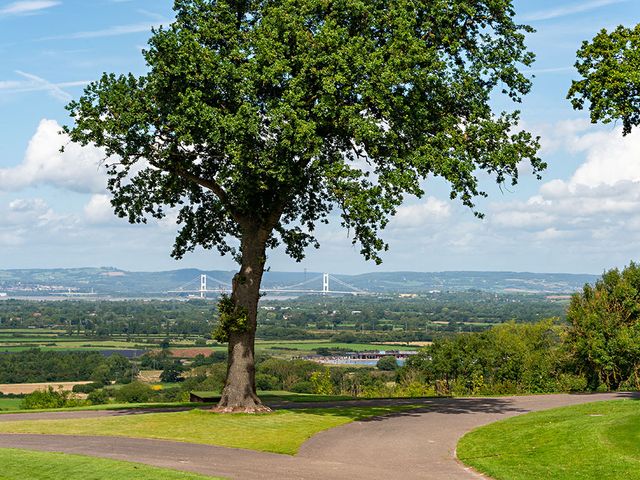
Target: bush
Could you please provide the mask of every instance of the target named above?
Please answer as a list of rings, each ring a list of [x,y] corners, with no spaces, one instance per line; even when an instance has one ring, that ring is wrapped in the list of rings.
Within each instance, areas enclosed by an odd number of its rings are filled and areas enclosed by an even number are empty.
[[[126,385],[115,391],[115,397],[118,402],[127,403],[144,403],[150,400],[154,393],[150,386],[141,382],[136,381]]]
[[[88,394],[87,399],[92,405],[99,405],[108,403],[110,398],[109,394],[106,390],[102,389],[97,389],[92,391]]]
[[[587,391],[588,387],[588,383],[587,378],[581,375],[565,374],[559,374],[557,381],[557,390],[561,392],[583,392]]]
[[[84,402],[76,398],[69,391],[56,391],[53,387],[49,386],[46,390],[38,390],[25,396],[21,403],[21,408],[26,409],[49,409],[74,407],[84,405]]]
[[[269,390],[276,390],[280,389],[280,386],[278,378],[272,375],[260,373],[256,374],[256,385],[257,389],[262,391]]]
[[[290,387],[290,391],[296,393],[308,393],[310,394],[314,392],[314,386],[312,382],[308,381],[301,381],[296,383]]]
[[[380,370],[387,371],[394,371],[398,369],[398,364],[397,359],[393,356],[384,356],[378,360],[376,367]]]
[[[101,388],[103,385],[100,383],[93,382],[93,383],[86,384],[82,384],[74,385],[72,389],[72,392],[77,393],[83,393],[88,394],[92,392],[97,389]]]
[[[185,370],[179,361],[175,361],[171,364],[166,366],[163,370],[160,376],[160,381],[167,383],[176,383],[182,381],[181,373]]]

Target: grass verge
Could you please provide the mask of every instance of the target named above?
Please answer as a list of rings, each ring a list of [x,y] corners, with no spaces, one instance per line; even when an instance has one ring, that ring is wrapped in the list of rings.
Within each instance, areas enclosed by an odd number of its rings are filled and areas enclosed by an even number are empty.
[[[107,480],[116,479],[139,480],[217,480],[212,477],[148,466],[142,464],[89,457],[85,456],[43,452],[37,452],[9,449],[0,449],[0,464],[2,468],[0,479],[7,480],[58,480],[62,478],[66,480]]]
[[[606,401],[533,413],[494,423],[468,433],[459,442],[457,452],[460,460],[497,480],[537,480],[543,478],[558,480],[640,479],[640,402],[635,400]]]
[[[71,435],[96,435],[159,439],[240,448],[294,455],[305,441],[316,433],[354,421],[409,410],[411,406],[392,407],[361,407],[291,410],[257,415],[239,414],[223,415],[201,410],[192,410],[183,412],[159,413],[96,418],[0,422],[0,433],[56,434]]]

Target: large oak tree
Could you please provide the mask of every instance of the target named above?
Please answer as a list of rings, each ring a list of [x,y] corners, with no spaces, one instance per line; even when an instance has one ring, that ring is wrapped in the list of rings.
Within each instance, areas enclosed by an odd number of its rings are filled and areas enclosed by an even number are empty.
[[[380,252],[388,248],[379,234],[406,195],[423,196],[423,179],[435,175],[449,182],[452,196],[474,209],[474,197],[486,195],[479,186],[477,174],[484,171],[499,183],[517,184],[519,163],[529,162],[536,176],[545,166],[537,156],[538,142],[529,133],[517,130],[518,111],[493,112],[490,104],[495,97],[505,96],[518,103],[531,84],[519,69],[534,62],[523,41],[529,28],[515,24],[512,0],[175,0],[176,21],[170,26],[154,30],[144,55],[149,71],[143,76],[107,74],[87,87],[82,97],[68,106],[76,125],[66,130],[75,142],[104,148],[115,213],[136,223],[163,217],[169,209],[179,209],[179,230],[172,255],[177,258],[199,246],[235,256],[241,267],[234,279],[232,295],[219,303],[220,324],[215,336],[229,343],[228,379],[219,405],[219,411],[259,411],[264,408],[256,395],[254,377],[254,343],[260,286],[268,250],[282,245],[293,259],[302,260],[306,246],[319,247],[313,232],[317,224],[336,217],[349,231],[365,258],[380,262]]]

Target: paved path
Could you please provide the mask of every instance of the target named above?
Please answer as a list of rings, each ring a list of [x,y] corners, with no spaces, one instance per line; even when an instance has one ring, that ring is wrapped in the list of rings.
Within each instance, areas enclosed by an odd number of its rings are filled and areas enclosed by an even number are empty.
[[[481,478],[458,463],[455,458],[455,447],[459,438],[467,431],[488,423],[527,412],[575,404],[619,398],[640,398],[639,394],[594,394],[590,395],[549,395],[522,397],[441,399],[425,399],[410,401],[422,405],[421,409],[353,423],[320,433],[305,443],[296,457],[237,449],[164,441],[126,438],[26,435],[0,435],[0,447],[73,453],[146,463],[152,465],[236,479],[323,480],[423,479],[454,480]],[[94,416],[97,412],[63,412],[77,418],[82,413]],[[1,415],[0,421],[7,421],[12,416],[14,420],[21,415]],[[99,415],[120,415],[128,413],[119,411]],[[45,418],[51,418],[51,414],[29,414]],[[390,401],[372,401],[379,405]],[[335,402],[335,407],[349,402]]]

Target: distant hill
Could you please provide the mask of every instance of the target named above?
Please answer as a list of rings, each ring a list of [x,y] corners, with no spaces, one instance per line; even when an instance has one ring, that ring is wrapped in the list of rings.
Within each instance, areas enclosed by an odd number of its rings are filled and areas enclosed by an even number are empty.
[[[0,270],[0,292],[13,296],[40,296],[64,292],[132,297],[137,296],[160,296],[171,290],[199,290],[200,274],[208,275],[208,289],[215,289],[222,284],[230,284],[235,272],[230,271],[203,271],[195,269],[187,269],[159,272],[131,272],[108,267],[101,268],[20,270]],[[356,275],[331,275],[331,290],[350,291],[354,288],[375,293],[417,293],[433,291],[454,291],[479,290],[500,293],[531,293],[564,294],[577,291],[586,283],[593,283],[599,276],[582,274],[502,272],[379,272]],[[299,284],[298,289],[322,290],[322,272],[266,272],[263,284],[264,288],[280,288]]]

